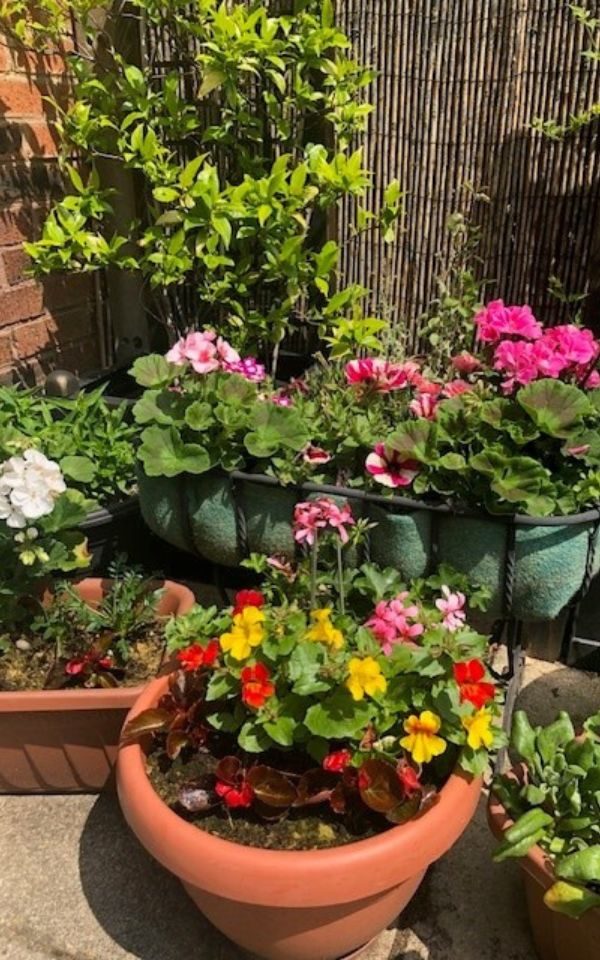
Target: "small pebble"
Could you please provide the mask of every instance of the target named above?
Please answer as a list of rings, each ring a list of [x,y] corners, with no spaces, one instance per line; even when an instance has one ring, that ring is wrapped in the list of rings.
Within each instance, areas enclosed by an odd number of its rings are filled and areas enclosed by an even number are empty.
[[[16,648],[23,652],[28,652],[31,648],[31,643],[24,638],[19,638],[15,643]]]

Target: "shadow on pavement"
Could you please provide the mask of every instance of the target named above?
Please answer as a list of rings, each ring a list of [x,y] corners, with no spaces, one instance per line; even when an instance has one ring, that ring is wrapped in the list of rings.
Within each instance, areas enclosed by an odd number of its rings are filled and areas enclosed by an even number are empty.
[[[239,960],[240,952],[217,933],[188,899],[179,882],[147,854],[124,822],[115,793],[108,792],[99,796],[88,817],[80,840],[79,865],[82,888],[91,910],[102,927],[121,947],[142,960]]]

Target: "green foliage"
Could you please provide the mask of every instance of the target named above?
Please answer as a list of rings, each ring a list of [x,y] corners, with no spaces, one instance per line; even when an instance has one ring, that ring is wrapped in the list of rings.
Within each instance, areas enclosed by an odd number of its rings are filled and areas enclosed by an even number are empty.
[[[66,109],[55,103],[63,156],[72,191],[51,209],[40,240],[26,245],[38,274],[63,269],[88,271],[109,265],[139,272],[154,290],[161,312],[179,331],[197,323],[197,316],[183,315],[179,293],[184,284],[195,291],[202,318],[228,331],[238,345],[275,346],[296,323],[319,322],[327,314],[326,331],[346,317],[333,309],[339,252],[337,243],[324,239],[326,216],[348,197],[360,201],[371,187],[371,173],[364,168],[361,146],[356,147],[372,107],[364,98],[375,73],[352,58],[349,39],[335,26],[331,0],[304,0],[285,14],[273,0],[223,3],[219,0],[195,0],[191,3],[132,0],[127,17],[152,24],[178,56],[179,71],[168,70],[162,80],[128,60],[119,47],[119,7],[90,5],[89,0],[42,0],[34,9],[20,0],[2,0],[2,22],[21,43],[53,44],[73,15],[80,24],[80,46],[68,57],[77,96]],[[144,214],[115,233],[112,214],[117,200],[101,179],[108,158],[130,171],[144,198]],[[393,242],[403,200],[398,183],[388,185],[379,215],[360,215],[356,230],[381,228],[384,242]],[[67,162],[75,153],[85,161],[85,175]]]
[[[597,734],[599,715],[591,716],[585,724],[586,734],[577,738],[569,715],[561,712],[557,719],[546,727],[533,728],[524,712],[518,710],[514,716],[510,743],[517,758],[526,765],[527,777],[503,776],[496,781],[494,789],[515,822],[505,832],[503,841],[495,853],[494,860],[523,857],[537,843],[550,857],[558,880],[545,895],[545,902],[552,909],[576,918],[592,907],[600,906],[600,782],[600,739]]]
[[[111,408],[102,397],[102,387],[89,393],[81,393],[74,399],[47,398],[37,391],[6,386],[0,388],[0,461],[31,447],[38,449],[52,460],[56,461],[72,487],[106,505],[132,492],[135,485],[135,452],[133,444],[137,431],[135,424],[129,422],[126,404]]]

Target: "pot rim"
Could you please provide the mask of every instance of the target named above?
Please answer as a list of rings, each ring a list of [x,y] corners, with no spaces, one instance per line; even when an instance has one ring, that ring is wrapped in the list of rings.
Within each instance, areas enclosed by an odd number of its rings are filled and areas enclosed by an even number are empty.
[[[552,867],[550,859],[540,846],[537,844],[530,849],[526,855],[518,860],[521,868],[540,884],[545,890],[549,889],[558,879]],[[502,802],[492,789],[489,796],[487,811],[488,822],[493,833],[500,841],[507,830],[515,823]],[[520,780],[518,768],[512,767],[508,775]],[[600,907],[594,907],[589,912],[596,915],[600,920]]]
[[[105,688],[93,689],[71,688],[55,690],[32,690],[0,691],[0,713],[57,711],[55,710],[74,711],[105,709],[129,709],[144,690],[144,684],[137,684],[133,686],[122,686],[115,688]],[[155,583],[165,590],[166,595],[174,593],[178,600],[174,615],[183,615],[197,602],[191,590],[183,584],[169,580],[156,580]],[[75,588],[105,589],[105,585],[110,583],[110,578],[96,577],[85,577],[73,584]]]
[[[145,754],[139,743],[120,745],[117,763],[117,785],[120,802],[126,819],[140,840],[159,861],[186,883],[222,897],[243,902],[267,905],[277,901],[288,906],[311,907],[322,905],[325,886],[329,903],[344,903],[376,895],[423,871],[449,849],[467,826],[478,804],[483,779],[455,770],[440,791],[438,802],[421,817],[372,837],[329,849],[296,851],[264,850],[217,837],[178,816],[156,793],[146,771]],[[125,721],[154,704],[167,689],[168,677],[161,677],[147,685]]]
[[[139,509],[139,494],[135,492],[127,495],[124,499],[112,501],[106,505],[90,511],[80,525],[82,530],[90,529],[110,522],[113,520],[128,517]]]

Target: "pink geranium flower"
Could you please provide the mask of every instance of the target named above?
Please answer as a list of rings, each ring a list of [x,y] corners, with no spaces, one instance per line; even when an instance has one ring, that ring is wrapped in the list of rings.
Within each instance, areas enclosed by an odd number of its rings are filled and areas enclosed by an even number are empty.
[[[437,398],[440,394],[442,389],[442,385],[428,379],[417,372],[411,379],[411,385],[415,387],[419,394],[431,396],[433,398]]]
[[[271,397],[271,401],[275,404],[282,407],[289,407],[293,405],[293,401],[291,396],[280,391],[279,391]]]
[[[219,368],[220,364],[215,343],[216,335],[213,331],[207,330],[200,332],[194,332],[179,340],[166,355],[167,361],[180,365],[189,363],[197,373],[204,374],[211,372]]]
[[[329,528],[338,534],[342,543],[347,543],[349,538],[346,527],[354,525],[355,521],[350,506],[346,503],[340,506],[334,501],[327,498],[321,498],[317,500],[304,502],[296,504],[294,514],[294,537],[297,542],[312,546],[319,530]]]
[[[569,362],[558,346],[557,342],[553,340],[546,333],[540,339],[533,344],[532,356],[538,368],[538,376],[553,378],[558,378],[563,371],[568,367]]]
[[[516,336],[528,340],[538,339],[542,334],[542,326],[535,318],[530,307],[526,305],[520,306],[507,306],[501,299],[491,302],[476,314],[474,322],[478,330],[478,337],[482,342],[494,343],[506,336]]]
[[[442,597],[435,601],[437,609],[444,614],[443,624],[449,631],[453,632],[462,627],[466,619],[466,613],[464,609],[466,601],[465,595],[460,592],[453,593],[447,585],[442,585]]]
[[[362,359],[358,358],[348,363],[345,369],[346,380],[350,385],[366,387],[377,392],[388,392],[406,387],[408,383],[408,373],[404,365],[392,363],[380,358],[368,358]]]
[[[507,376],[502,385],[503,393],[510,393],[515,384],[525,385],[536,379],[538,375],[538,366],[534,351],[534,344],[530,342],[505,340],[496,347],[494,355],[494,369],[500,371]]]
[[[477,370],[481,369],[481,363],[479,359],[472,354],[466,351],[464,351],[459,354],[451,358],[452,365],[456,371],[463,375],[469,375]]]
[[[588,389],[597,389],[600,385],[600,373],[596,370],[592,370],[584,381],[583,386]],[[579,382],[585,375],[587,368],[576,367],[575,371],[575,375]]]
[[[474,388],[468,383],[461,379],[457,379],[450,382],[445,385],[442,390],[442,395],[446,398],[450,398],[462,395],[467,392],[471,392]]]
[[[410,402],[409,407],[410,411],[417,417],[425,418],[431,420],[435,419],[438,403],[437,399],[430,394],[426,393],[418,395]]]
[[[408,592],[403,592],[389,602],[382,601],[377,604],[374,613],[365,624],[372,632],[386,655],[390,654],[395,644],[412,641],[424,632],[424,626],[417,622],[408,622],[416,620],[419,614],[419,608],[415,604],[406,606],[404,602],[408,596]]]
[[[241,358],[239,354],[226,340],[221,337],[217,338],[216,346],[217,354],[220,360],[225,364],[239,363]]]
[[[391,488],[405,487],[410,485],[420,470],[420,466],[417,461],[403,458],[400,454],[382,443],[378,443],[371,454],[367,457],[365,465],[368,473],[372,475],[376,482]]]

